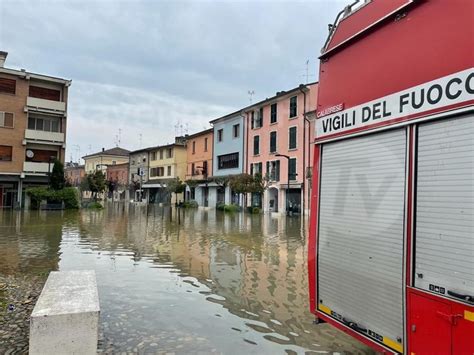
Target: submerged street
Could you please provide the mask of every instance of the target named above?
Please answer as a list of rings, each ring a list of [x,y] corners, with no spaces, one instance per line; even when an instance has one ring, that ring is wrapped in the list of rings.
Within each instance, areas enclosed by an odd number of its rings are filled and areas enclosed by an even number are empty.
[[[228,214],[217,211],[152,207],[135,207],[124,204],[117,204],[102,211],[1,211],[0,216],[0,277],[18,285],[48,274],[52,270],[71,270],[92,269],[96,270],[101,308],[99,351],[103,352],[264,354],[309,353],[372,354],[372,350],[326,324],[315,325],[308,304],[307,259],[307,234],[305,224],[300,217],[275,217],[242,213]],[[11,303],[6,293],[0,293],[0,306]],[[20,308],[11,311],[1,310],[0,317],[9,317]]]

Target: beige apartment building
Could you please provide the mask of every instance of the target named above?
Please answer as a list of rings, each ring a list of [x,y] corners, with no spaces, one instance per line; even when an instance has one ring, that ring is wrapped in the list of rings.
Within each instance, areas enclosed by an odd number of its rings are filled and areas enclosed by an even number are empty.
[[[129,157],[130,151],[119,147],[113,147],[115,148],[108,149],[102,148],[102,150],[98,152],[81,157],[84,161],[85,173],[88,174],[95,172],[95,171],[100,170],[107,176],[107,167],[110,165],[116,165],[120,164],[129,163]]]
[[[0,208],[20,208],[28,204],[28,200],[24,192],[26,188],[48,184],[49,176],[54,160],[57,159],[64,163],[66,142],[67,108],[68,91],[71,81],[64,79],[29,72],[23,69],[19,70],[4,67],[8,53],[0,50]]]
[[[184,200],[183,195],[177,197],[174,193],[170,194],[167,188],[167,183],[173,179],[178,178],[184,183],[186,175],[187,162],[186,137],[175,137],[175,143],[166,145],[148,148],[149,156],[149,165],[148,180],[142,187],[148,190],[148,194],[149,202],[160,204],[175,203]]]

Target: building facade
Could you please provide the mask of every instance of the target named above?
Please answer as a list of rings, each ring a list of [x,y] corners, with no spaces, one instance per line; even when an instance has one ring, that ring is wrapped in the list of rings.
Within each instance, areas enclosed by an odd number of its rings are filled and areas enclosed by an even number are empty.
[[[117,164],[107,166],[107,180],[109,184],[109,197],[116,201],[119,200],[128,200],[129,198],[128,194],[129,170],[129,162],[125,163]]]
[[[71,81],[59,78],[4,67],[8,53],[0,51],[0,208],[24,207],[28,203],[28,199],[24,192],[26,188],[35,186],[48,185],[48,176],[56,159],[64,163],[66,138],[67,108],[68,91]]]
[[[136,201],[140,201],[147,200],[147,193],[148,189],[143,189],[143,185],[148,181],[149,169],[149,153],[148,148],[146,148],[131,152],[129,158],[129,181],[130,199]]]
[[[165,204],[172,203],[176,203],[184,200],[184,194],[177,195],[168,191],[168,183],[172,180],[178,178],[184,183],[187,165],[186,162],[187,157],[186,144],[186,137],[175,137],[175,143],[167,145],[149,148],[149,163],[148,182],[143,185],[143,189],[148,189],[148,199],[149,203]]]
[[[230,176],[244,173],[245,159],[244,141],[245,125],[244,116],[240,110],[238,111],[211,121],[213,128],[213,140],[214,144],[213,149],[213,177],[214,183],[209,185],[209,205],[213,207],[221,203],[230,204],[232,203],[241,205],[243,200],[241,196],[232,192],[226,181]]]
[[[298,214],[309,211],[310,189],[310,174],[306,173],[311,170],[312,165],[310,143],[314,138],[315,111],[317,107],[317,82],[297,87],[287,91],[279,92],[274,96],[244,109],[246,120],[247,133],[246,148],[247,156],[245,172],[252,175],[261,174],[267,182],[267,188],[263,194],[254,194],[247,199],[247,205],[261,208],[265,211]]]
[[[209,205],[209,179],[211,179],[213,174],[213,129],[213,128],[188,136],[187,141],[187,163],[186,180],[187,184],[186,197],[187,200],[193,200],[197,202],[199,206],[208,207]]]
[[[85,175],[85,172],[84,165],[80,165],[77,163],[66,163],[64,170],[65,176],[65,178],[68,184],[75,187],[79,187]]]
[[[85,164],[85,172],[88,174],[100,170],[106,175],[108,166],[127,163],[129,162],[129,157],[130,151],[119,147],[113,147],[115,148],[108,149],[102,148],[102,150],[96,153],[90,154],[83,157]]]

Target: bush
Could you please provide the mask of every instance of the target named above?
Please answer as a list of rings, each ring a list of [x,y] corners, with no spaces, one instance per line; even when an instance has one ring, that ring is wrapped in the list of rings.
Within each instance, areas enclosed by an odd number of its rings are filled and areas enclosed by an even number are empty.
[[[93,203],[89,203],[87,206],[88,209],[103,209],[103,207],[101,203],[97,202],[91,202]]]
[[[33,188],[27,189],[26,193],[30,196],[31,202],[31,209],[39,209],[41,202],[45,200],[49,203],[60,203],[64,202],[64,207],[67,209],[79,209],[79,200],[77,192],[75,188],[71,187],[66,188],[59,190],[55,190],[49,189],[45,187],[37,187]]]
[[[261,213],[261,209],[258,207],[253,207],[252,210],[252,212],[250,213],[255,214],[259,214]]]
[[[216,209],[220,211],[224,211],[226,205],[224,203],[220,203],[216,205]]]
[[[194,200],[189,200],[191,201],[187,201],[183,203],[183,207],[186,208],[196,208],[198,207],[198,203]]]

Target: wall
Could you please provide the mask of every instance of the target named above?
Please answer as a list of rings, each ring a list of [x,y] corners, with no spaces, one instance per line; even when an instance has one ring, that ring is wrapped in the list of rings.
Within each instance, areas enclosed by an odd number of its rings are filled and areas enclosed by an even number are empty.
[[[85,162],[85,172],[90,173],[96,171],[96,169],[100,169],[104,171],[106,170],[106,166],[101,166],[97,168],[97,165],[101,164],[106,165],[113,165],[113,161],[116,164],[129,163],[129,156],[122,156],[100,155],[95,155],[97,156],[85,157],[83,158]]]
[[[209,131],[205,131],[201,134],[191,136],[187,143],[187,166],[186,179],[202,179],[205,177],[201,174],[197,176],[193,176],[192,171],[192,164],[195,163],[195,170],[198,167],[202,167],[204,161],[207,161],[208,167],[207,174],[208,172],[208,177],[212,176],[213,170],[212,162],[213,154],[213,130]],[[205,141],[206,137],[208,141],[207,146],[207,152],[205,149]],[[193,142],[195,142],[195,151],[193,154]],[[202,171],[202,168],[197,170]]]
[[[223,176],[242,173],[244,165],[244,151],[243,147],[244,141],[244,118],[239,114],[214,123],[214,135],[213,172],[213,176]],[[238,168],[228,169],[218,169],[218,156],[232,153],[239,152],[239,164]],[[233,125],[240,124],[240,133],[238,138],[233,138]],[[218,143],[218,135],[217,133],[219,129],[223,129],[223,141]]]

